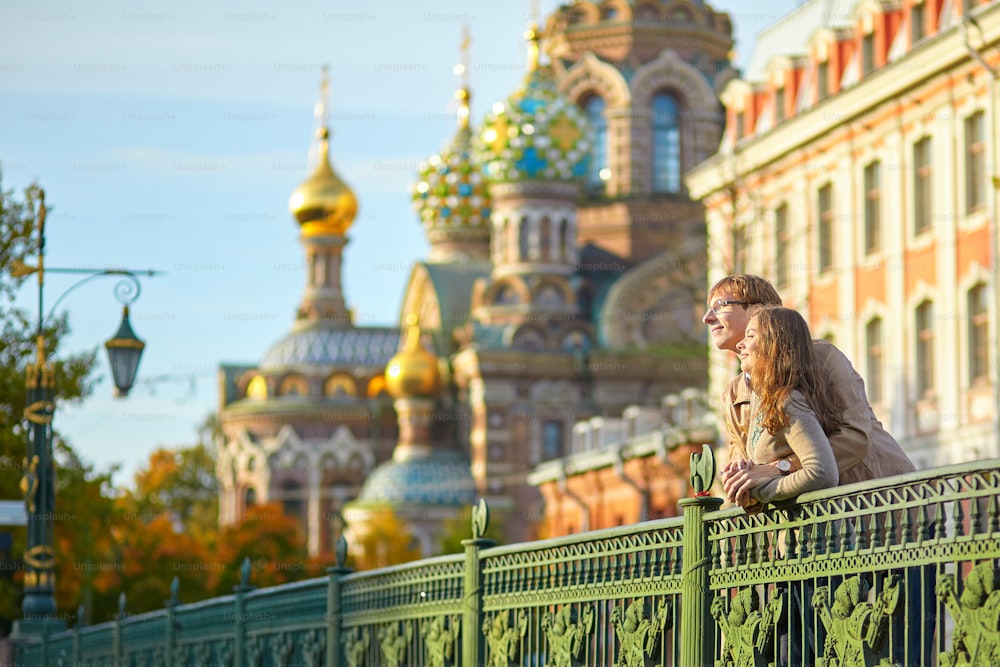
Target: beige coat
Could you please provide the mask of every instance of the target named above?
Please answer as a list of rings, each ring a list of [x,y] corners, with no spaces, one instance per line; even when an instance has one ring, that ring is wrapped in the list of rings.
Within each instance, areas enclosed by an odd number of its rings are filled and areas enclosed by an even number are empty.
[[[862,379],[842,352],[826,340],[813,340],[818,379],[830,382],[846,407],[843,417],[844,423],[840,430],[830,434],[829,441],[835,458],[841,484],[845,484],[885,477],[914,471],[915,467],[895,439],[886,431],[869,404]],[[743,374],[733,380],[723,393],[723,413],[730,450],[730,460],[749,458],[746,451],[752,393]]]
[[[748,459],[757,464],[767,464],[794,455],[798,458],[799,468],[793,472],[780,476],[752,489],[751,494],[757,501],[766,502],[789,499],[809,491],[837,486],[839,479],[836,462],[830,443],[815,414],[799,391],[793,391],[784,409],[790,424],[772,435],[762,424],[759,398],[753,394],[750,404],[750,430],[747,443]]]

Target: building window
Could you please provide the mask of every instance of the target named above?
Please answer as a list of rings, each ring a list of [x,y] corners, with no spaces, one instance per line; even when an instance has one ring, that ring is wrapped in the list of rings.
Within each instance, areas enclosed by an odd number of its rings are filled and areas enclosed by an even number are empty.
[[[600,96],[592,95],[585,101],[583,108],[590,122],[593,132],[593,144],[587,180],[587,188],[592,191],[603,192],[606,178],[602,177],[607,175],[607,124],[604,114],[607,104]]]
[[[563,423],[558,421],[545,421],[543,424],[542,461],[546,461],[563,457]]]
[[[775,92],[775,117],[777,123],[785,119],[785,89],[783,88],[777,88]]]
[[[912,5],[910,9],[910,23],[911,45],[916,43],[924,38],[924,19],[925,21],[924,3]]]
[[[933,304],[929,301],[924,301],[916,308],[916,363],[916,379],[917,399],[932,395],[934,388]]]
[[[969,348],[969,378],[970,384],[980,384],[989,381],[989,358],[987,288],[981,283],[969,290],[967,297],[968,334]]]
[[[304,510],[305,506],[302,497],[302,487],[297,483],[293,481],[287,481],[281,485],[281,490],[282,498],[281,502],[284,514],[287,516],[299,519],[304,518],[305,514]]]
[[[745,133],[744,112],[742,111],[736,111],[735,116],[736,122],[736,126],[735,131],[737,140],[742,139]]]
[[[788,246],[790,241],[788,226],[788,209],[787,204],[782,204],[775,211],[775,281],[778,286],[787,286],[789,278],[789,263],[790,255]]]
[[[832,199],[832,184],[825,184],[818,192],[818,269],[820,273],[830,271],[833,265],[833,222]]]
[[[880,198],[880,173],[881,167],[880,162],[876,160],[867,165],[864,170],[864,180],[865,202],[864,209],[865,231],[865,254],[870,254],[879,250],[881,241]]]
[[[675,97],[668,93],[658,93],[652,98],[653,166],[653,193],[679,193],[681,189],[681,158],[679,106]]]
[[[819,63],[817,71],[817,94],[818,100],[823,100],[829,95],[829,65],[827,61]]]
[[[252,507],[256,504],[257,500],[257,496],[256,492],[254,488],[248,488],[245,492],[244,501],[244,505],[245,509]]]
[[[519,254],[517,258],[517,262],[524,262],[528,260],[530,249],[530,236],[529,221],[527,217],[522,217],[518,229],[518,246]]]
[[[984,112],[976,112],[965,119],[964,125],[965,133],[965,158],[966,210],[971,211],[984,205],[986,185],[985,180],[985,152],[984,129]]]
[[[866,361],[867,377],[867,391],[870,402],[874,404],[881,403],[883,397],[882,386],[883,382],[882,373],[883,365],[882,342],[882,323],[880,318],[874,318],[866,324],[865,336],[867,355]]]
[[[864,75],[869,73],[875,69],[875,34],[873,32],[862,36],[862,74]]]
[[[930,137],[924,137],[915,143],[913,147],[914,175],[913,189],[914,193],[914,235],[920,234],[930,229],[932,218],[931,208],[932,204],[932,188],[931,141]]]

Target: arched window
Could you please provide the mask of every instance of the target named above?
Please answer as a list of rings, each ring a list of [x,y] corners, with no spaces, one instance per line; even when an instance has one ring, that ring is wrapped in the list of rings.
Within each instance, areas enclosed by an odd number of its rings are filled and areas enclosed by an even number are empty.
[[[584,102],[583,107],[593,130],[593,138],[594,142],[592,147],[586,185],[589,191],[603,192],[607,174],[607,124],[604,114],[606,107],[606,103],[600,96],[592,95]]]
[[[555,258],[552,257],[551,248],[552,225],[550,217],[546,216],[542,218],[540,226],[540,237],[539,241],[540,249],[540,259],[544,262],[550,261]]]
[[[245,492],[244,504],[245,510],[255,505],[257,501],[257,496],[256,492],[254,488],[248,488]]]
[[[301,494],[302,488],[296,481],[285,481],[281,486],[282,504],[284,515],[300,519],[304,517],[304,510],[305,506]]]
[[[519,242],[518,246],[519,254],[516,261],[521,262],[527,261],[529,255],[530,245],[530,237],[529,222],[526,217],[522,217],[518,229],[518,236]]]
[[[680,134],[679,105],[674,95],[664,92],[656,94],[652,99],[653,167],[653,177],[652,190],[656,193],[679,193],[681,188]]]

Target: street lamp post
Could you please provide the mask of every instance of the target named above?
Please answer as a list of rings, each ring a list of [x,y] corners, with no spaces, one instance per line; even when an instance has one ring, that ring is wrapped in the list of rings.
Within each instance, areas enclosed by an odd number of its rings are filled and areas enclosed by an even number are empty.
[[[38,262],[35,268],[15,261],[11,274],[16,277],[38,274],[38,315],[36,337],[36,360],[26,366],[27,394],[25,412],[29,433],[21,487],[24,494],[27,516],[27,543],[24,555],[24,596],[22,606],[23,618],[15,622],[14,637],[25,637],[43,635],[63,629],[66,623],[56,617],[55,590],[55,550],[53,544],[55,497],[55,475],[52,442],[52,422],[54,414],[55,382],[53,366],[46,359],[44,327],[47,319],[44,308],[44,273],[74,273],[86,276],[68,289],[57,299],[49,315],[53,314],[61,301],[75,288],[98,277],[119,276],[124,279],[115,287],[115,296],[123,305],[123,318],[117,333],[106,344],[113,374],[117,396],[126,396],[135,379],[144,343],[135,336],[129,321],[129,306],[140,294],[138,275],[156,276],[156,271],[134,271],[122,269],[71,269],[47,268],[44,264],[46,207],[44,201],[44,191],[38,189],[39,206],[36,221],[38,236]]]

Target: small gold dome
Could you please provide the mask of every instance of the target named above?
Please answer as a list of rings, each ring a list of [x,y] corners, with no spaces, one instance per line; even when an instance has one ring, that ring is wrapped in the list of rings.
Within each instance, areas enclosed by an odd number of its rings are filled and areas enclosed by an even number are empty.
[[[441,378],[437,357],[422,346],[420,342],[420,332],[415,313],[407,316],[407,332],[403,350],[395,355],[388,364],[385,373],[387,391],[395,398],[414,397],[434,397],[440,392]]]
[[[292,193],[289,203],[289,209],[301,225],[303,234],[307,236],[326,235],[344,235],[353,222],[357,212],[357,199],[351,190],[334,171],[329,161],[329,134],[325,128],[320,131],[320,160],[315,172]]]

